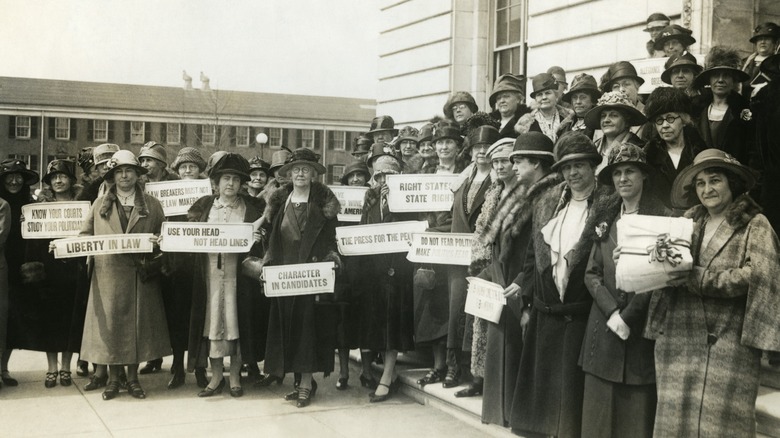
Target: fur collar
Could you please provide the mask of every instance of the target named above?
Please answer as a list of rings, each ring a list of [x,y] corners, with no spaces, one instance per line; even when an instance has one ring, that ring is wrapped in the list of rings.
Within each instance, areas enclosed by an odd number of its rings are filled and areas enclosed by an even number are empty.
[[[484,233],[490,221],[494,216],[500,202],[500,197],[504,187],[503,181],[494,181],[485,193],[481,212],[478,217],[475,224],[475,235],[478,237],[473,241],[471,263],[469,267],[469,273],[472,275],[477,275],[486,267],[490,264],[491,258],[491,247],[492,241],[485,240],[480,238]]]
[[[402,173],[406,174],[410,174],[421,173],[421,169],[423,168],[424,160],[419,153],[411,157],[410,157],[404,161],[404,167]]]
[[[117,198],[116,191],[116,185],[111,185],[105,195],[103,196],[101,206],[99,212],[100,216],[106,219],[110,217],[111,212]],[[145,199],[143,188],[140,183],[136,183],[135,192],[134,206],[140,217],[146,217],[149,213]]]
[[[205,221],[208,213],[212,207],[217,197],[216,195],[209,195],[199,198],[188,210],[186,219],[190,222],[198,222]],[[247,217],[257,219],[263,212],[266,204],[262,198],[256,198],[246,194],[237,195],[243,200],[246,206],[245,221]]]
[[[761,207],[747,194],[742,194],[735,199],[725,212],[727,223],[735,229],[739,229],[745,226],[758,214],[762,211]],[[684,217],[690,218],[697,222],[701,221],[708,213],[705,207],[700,204],[691,208],[685,212]]]
[[[585,238],[598,242],[606,240],[609,234],[609,231],[620,214],[622,203],[622,199],[617,192],[608,193],[604,192],[595,200],[586,224],[584,232]],[[671,215],[671,211],[666,208],[663,203],[654,196],[649,189],[644,188],[640,201],[638,214],[656,216],[667,216]],[[596,231],[597,227],[605,230],[600,237]]]
[[[340,204],[334,193],[325,185],[319,182],[313,181],[311,186],[309,198],[312,205],[319,208],[326,219],[335,219],[340,209]],[[279,211],[283,211],[286,201],[293,189],[292,183],[289,183],[271,193],[263,215],[266,223],[272,223],[276,215]]]
[[[524,134],[530,131],[533,124],[536,121],[535,116],[540,110],[538,108],[533,110],[530,112],[525,114],[519,118],[515,126],[515,131],[520,135]],[[574,113],[574,111],[570,109],[564,107],[560,105],[556,105],[556,111],[562,122],[568,117]]]

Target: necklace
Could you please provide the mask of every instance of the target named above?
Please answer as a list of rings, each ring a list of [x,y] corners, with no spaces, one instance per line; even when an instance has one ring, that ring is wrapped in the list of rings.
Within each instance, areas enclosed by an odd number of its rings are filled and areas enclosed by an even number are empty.
[[[631,211],[626,211],[625,206],[625,204],[623,204],[622,207],[622,214],[624,215],[633,214],[637,213],[639,209],[638,207],[634,209]]]
[[[125,196],[124,196],[117,191],[117,196],[119,197],[121,205],[129,205],[130,203],[130,199],[132,199],[133,198],[135,194],[135,190],[133,190],[129,195]]]

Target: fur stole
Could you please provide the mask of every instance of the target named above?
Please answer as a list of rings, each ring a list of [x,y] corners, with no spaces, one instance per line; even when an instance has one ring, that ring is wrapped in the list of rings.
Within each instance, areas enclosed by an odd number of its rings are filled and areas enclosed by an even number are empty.
[[[113,207],[117,199],[116,191],[117,191],[116,185],[111,185],[105,195],[101,198],[102,200],[99,212],[100,216],[106,219],[109,219]],[[149,212],[145,199],[143,188],[140,183],[137,183],[135,189],[134,207],[136,208],[139,216],[144,217],[148,216]]]
[[[424,165],[424,160],[419,153],[409,158],[404,160],[404,167],[402,173],[407,174],[413,174],[422,173],[421,170]]]
[[[477,238],[473,240],[471,262],[469,268],[470,275],[477,275],[486,267],[491,263],[491,247],[492,241],[485,241],[479,238],[484,234],[490,222],[495,215],[499,205],[501,193],[504,187],[504,183],[500,181],[494,181],[485,193],[481,212],[476,221],[475,226],[475,234]]]
[[[334,193],[325,185],[317,181],[313,181],[311,186],[309,199],[313,206],[319,208],[326,219],[335,219],[340,209],[340,204]],[[293,189],[292,183],[289,183],[270,194],[263,216],[266,223],[272,224],[277,213],[284,210],[286,201]]]
[[[747,194],[742,194],[735,199],[727,208],[725,214],[726,221],[735,229],[740,229],[744,227],[758,214],[762,211],[761,207]],[[685,212],[684,217],[693,219],[696,222],[700,222],[708,213],[706,208],[700,204],[690,208]]]
[[[536,120],[535,116],[540,110],[536,108],[520,117],[515,126],[515,131],[520,135],[524,134],[530,131],[532,126]],[[574,113],[574,111],[560,105],[556,105],[556,110],[562,122],[568,117]]]
[[[622,199],[617,192],[602,192],[598,198],[594,199],[591,210],[587,220],[583,234],[583,238],[597,242],[605,241],[609,235],[609,231],[616,221],[619,216],[622,205]],[[654,216],[671,216],[672,211],[666,208],[662,202],[652,194],[650,190],[645,186],[640,201],[638,214]],[[598,228],[603,229],[600,237],[596,229]]]

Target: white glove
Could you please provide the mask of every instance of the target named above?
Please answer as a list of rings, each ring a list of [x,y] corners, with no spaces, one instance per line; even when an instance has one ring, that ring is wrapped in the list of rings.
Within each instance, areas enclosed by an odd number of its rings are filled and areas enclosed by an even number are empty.
[[[615,311],[611,316],[607,322],[608,328],[612,331],[619,337],[623,340],[627,340],[630,335],[630,329],[629,327],[620,316],[619,311]]]

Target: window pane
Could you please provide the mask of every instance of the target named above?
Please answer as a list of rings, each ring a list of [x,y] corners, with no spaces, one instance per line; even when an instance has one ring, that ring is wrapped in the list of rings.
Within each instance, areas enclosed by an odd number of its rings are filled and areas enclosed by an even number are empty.
[[[99,141],[103,142],[108,141],[108,120],[93,120],[93,141]]]
[[[282,136],[282,132],[283,132],[281,128],[270,128],[268,131],[268,136],[269,138],[268,143],[270,147],[277,147],[275,148],[281,147],[283,140]]]
[[[505,8],[507,5],[507,0],[497,0],[497,9]]]
[[[499,10],[496,14],[496,47],[500,47],[508,44],[507,21],[507,10]]]
[[[144,138],[144,122],[131,122],[131,143],[138,143],[143,144],[145,139]]]
[[[16,130],[15,134],[16,138],[30,138],[30,134],[31,118],[28,116],[16,116]]]
[[[303,130],[301,131],[302,137],[302,147],[310,148],[313,149],[314,147],[314,131],[312,130]]]
[[[167,123],[166,130],[166,144],[179,144],[181,140],[181,125],[178,123]]]
[[[521,40],[521,28],[522,22],[521,20],[522,10],[521,6],[517,5],[510,8],[509,11],[509,24],[508,22],[509,32],[508,43],[510,44],[520,42]]]
[[[332,168],[331,182],[329,183],[336,185],[341,185],[340,181],[345,169],[345,166],[341,165],[333,165]]]
[[[55,138],[61,140],[69,140],[69,134],[70,122],[69,118],[55,118]]]
[[[236,127],[236,145],[240,147],[249,147],[249,127]]]
[[[206,145],[215,145],[215,125],[202,125],[202,143]]]
[[[333,148],[336,150],[345,150],[346,137],[345,139],[346,134],[345,132],[335,131],[332,136],[333,140]]]

